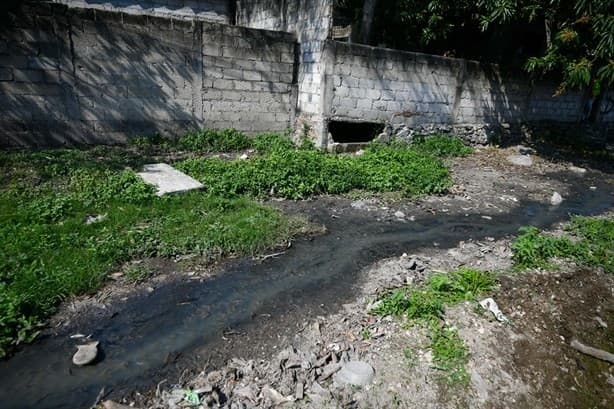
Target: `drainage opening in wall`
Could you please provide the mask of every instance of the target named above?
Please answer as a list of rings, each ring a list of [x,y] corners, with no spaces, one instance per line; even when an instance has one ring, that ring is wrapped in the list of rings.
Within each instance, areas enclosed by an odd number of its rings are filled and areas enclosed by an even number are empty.
[[[339,121],[330,121],[328,125],[328,131],[332,137],[334,143],[365,143],[373,140],[384,130],[384,124],[372,122],[361,122]]]

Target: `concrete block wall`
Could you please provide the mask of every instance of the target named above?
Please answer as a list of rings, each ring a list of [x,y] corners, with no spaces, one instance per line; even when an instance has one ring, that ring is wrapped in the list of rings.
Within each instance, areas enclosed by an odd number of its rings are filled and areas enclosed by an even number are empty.
[[[328,110],[324,105],[327,100],[324,96],[323,90],[327,72],[332,66],[332,62],[325,59],[324,48],[332,26],[332,1],[326,0],[237,0],[237,24],[243,26],[291,32],[296,35],[300,45],[298,72],[297,129],[302,132],[303,123],[312,129],[312,134],[317,144],[322,144],[326,129],[323,113]]]
[[[152,133],[179,134],[192,127],[226,128],[231,127],[252,133],[268,130],[284,130],[294,125],[296,101],[294,70],[295,41],[292,35],[230,26],[193,20],[189,21],[86,9],[76,9],[54,4],[26,3],[4,17],[0,30],[0,146],[11,147],[59,146],[68,143],[108,143],[123,142],[131,135]]]
[[[499,122],[518,122],[530,120],[555,119],[574,121],[581,119],[582,96],[575,93],[552,99],[553,86],[544,84],[532,87],[526,78],[514,78],[500,73],[495,66],[480,64],[476,62],[330,41],[327,46],[334,55],[332,107],[330,113],[330,118],[349,119],[382,122],[389,121],[394,113],[402,112],[408,123],[418,126],[428,124],[469,124]]]
[[[266,131],[280,131],[294,127],[297,89],[294,71],[295,51],[296,45],[293,34],[214,24],[203,23],[203,92],[202,96],[204,123],[210,128],[234,128],[251,133]]]
[[[178,19],[198,19],[209,21],[231,24],[233,11],[230,7],[230,0],[51,0],[57,3],[65,4],[71,7],[88,8],[99,10],[121,12],[140,15],[144,14],[165,17],[170,17]]]

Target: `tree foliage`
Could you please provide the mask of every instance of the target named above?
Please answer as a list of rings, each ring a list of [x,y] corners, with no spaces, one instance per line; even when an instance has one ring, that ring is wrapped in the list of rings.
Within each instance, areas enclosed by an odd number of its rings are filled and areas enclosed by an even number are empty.
[[[563,93],[569,88],[589,88],[594,96],[599,94],[603,86],[611,87],[614,83],[614,1],[608,0],[479,0],[482,28],[486,29],[493,24],[518,19],[522,21],[531,21],[543,19],[547,28],[555,33],[547,42],[547,47],[544,55],[529,57],[524,68],[530,72],[540,74],[558,72],[561,76],[561,82],[557,93]]]

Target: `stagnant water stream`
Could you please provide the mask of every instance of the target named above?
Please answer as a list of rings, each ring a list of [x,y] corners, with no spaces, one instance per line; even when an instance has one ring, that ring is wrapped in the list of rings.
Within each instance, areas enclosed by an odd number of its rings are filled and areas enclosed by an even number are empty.
[[[570,214],[595,215],[614,206],[611,184],[604,182],[591,191],[585,183],[572,186],[567,200],[557,207],[521,200],[513,211],[484,219],[481,214],[451,214],[427,216],[410,223],[395,223],[380,221],[363,213],[359,215],[345,214],[340,218],[331,218],[330,210],[315,203],[315,221],[328,225],[329,234],[311,240],[298,241],[284,256],[259,264],[246,259],[231,263],[225,272],[204,282],[174,282],[157,289],[151,294],[129,300],[121,306],[117,315],[97,320],[79,331],[99,339],[104,359],[95,366],[76,368],[70,363],[76,342],[65,333],[43,339],[25,347],[9,360],[0,362],[0,408],[78,408],[90,406],[103,386],[109,389],[128,391],[136,387],[153,387],[162,378],[168,354],[185,353],[205,347],[213,349],[222,341],[222,331],[227,328],[244,328],[253,322],[252,317],[263,310],[274,315],[287,313],[287,306],[291,304],[300,309],[324,305],[329,312],[352,298],[352,286],[362,268],[380,259],[399,255],[437,242],[441,248],[455,247],[461,240],[489,237],[498,238],[516,232],[520,226],[533,225],[544,228],[568,218]]]

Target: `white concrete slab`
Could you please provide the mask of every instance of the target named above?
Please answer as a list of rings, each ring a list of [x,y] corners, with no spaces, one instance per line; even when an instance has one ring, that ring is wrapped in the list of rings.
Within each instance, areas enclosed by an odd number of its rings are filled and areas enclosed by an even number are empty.
[[[202,188],[205,186],[189,176],[167,164],[162,163],[145,165],[143,172],[137,173],[146,183],[151,184],[157,187],[157,195],[160,196],[170,193],[180,193]]]

